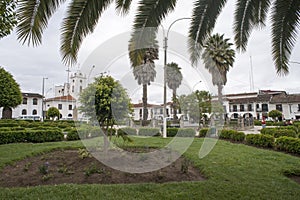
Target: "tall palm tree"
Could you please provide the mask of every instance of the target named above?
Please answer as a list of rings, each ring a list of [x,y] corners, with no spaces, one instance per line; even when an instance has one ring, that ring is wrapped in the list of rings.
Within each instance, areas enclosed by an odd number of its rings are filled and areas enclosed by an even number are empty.
[[[181,68],[179,67],[177,63],[172,62],[172,63],[167,64],[166,71],[166,81],[168,86],[173,92],[173,98],[172,96],[173,104],[172,103],[173,111],[173,119],[178,119],[177,114],[177,97],[176,92],[179,87],[181,84],[183,77],[181,72]]]
[[[142,64],[137,66],[133,67],[133,73],[135,78],[138,82],[139,85],[142,85],[143,89],[143,95],[142,99],[143,107],[142,126],[146,126],[146,122],[148,117],[148,111],[147,104],[148,106],[147,99],[147,86],[151,84],[151,82],[153,82],[156,75],[154,60],[155,59],[157,59],[157,49],[150,48],[145,52],[143,62]]]
[[[264,26],[267,19],[267,14],[270,13],[271,17],[272,35],[272,53],[276,68],[278,74],[288,74],[289,57],[296,42],[297,36],[297,29],[300,23],[300,0],[237,0],[235,12],[234,23],[235,44],[239,50],[245,51],[250,33],[255,28],[260,28]],[[71,0],[68,7],[67,16],[63,19],[62,28],[61,51],[64,63],[68,64],[72,64],[76,62],[79,48],[84,38],[93,31],[101,15],[111,4],[115,2],[117,11],[122,14],[127,14],[133,0]],[[35,45],[41,44],[43,31],[47,27],[49,18],[65,0],[18,0],[19,7],[18,12],[19,23],[17,27],[17,33],[20,41]],[[219,15],[226,4],[228,0],[194,0],[192,19],[189,32],[189,46],[192,62],[197,60],[202,56],[199,51],[207,38],[212,33]],[[171,0],[167,1],[159,0],[139,0],[134,25],[135,30],[147,27],[154,27],[156,32],[162,21],[171,12],[175,9],[177,0]]]
[[[228,39],[224,39],[224,35],[215,34],[208,38],[204,45],[204,50],[202,56],[203,61],[206,69],[211,73],[213,85],[217,85],[218,89],[218,99],[220,103],[222,100],[222,89],[225,84],[226,84],[227,80],[227,72],[229,71],[229,67],[232,67],[235,57],[235,51],[230,47],[234,44],[227,42],[230,40]]]

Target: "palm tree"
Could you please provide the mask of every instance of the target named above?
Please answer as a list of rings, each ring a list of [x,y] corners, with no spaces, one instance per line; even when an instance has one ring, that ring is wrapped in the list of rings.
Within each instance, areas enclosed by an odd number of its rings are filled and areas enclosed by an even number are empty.
[[[181,68],[180,67],[179,68],[177,63],[171,62],[173,63],[167,64],[166,72],[167,76],[166,77],[166,81],[168,86],[173,92],[173,98],[172,96],[173,104],[173,118],[174,120],[178,119],[177,114],[177,98],[176,91],[179,87],[181,84],[183,77],[181,72]]]
[[[204,50],[202,56],[203,61],[205,65],[205,68],[211,73],[213,85],[217,85],[218,89],[218,99],[220,103],[222,100],[222,89],[225,84],[226,84],[227,80],[227,72],[229,71],[229,67],[233,65],[235,56],[235,51],[230,47],[234,44],[227,42],[230,40],[228,39],[224,39],[224,35],[222,35],[216,34],[208,38],[204,45]]]
[[[133,73],[135,78],[138,82],[139,85],[142,85],[143,89],[143,95],[142,99],[143,107],[142,126],[146,126],[146,122],[148,117],[147,100],[147,86],[151,84],[151,82],[153,82],[156,75],[154,60],[155,59],[157,59],[157,49],[152,48],[147,50],[144,55],[143,63],[140,65],[133,67]]]
[[[245,51],[250,33],[255,28],[260,28],[264,26],[267,19],[267,14],[270,13],[271,17],[272,35],[272,53],[276,68],[278,74],[287,74],[289,67],[288,60],[297,38],[297,29],[300,23],[300,0],[237,0],[235,12],[234,23],[235,44],[239,50]],[[74,64],[77,60],[77,54],[80,46],[84,38],[93,31],[101,15],[114,1],[110,0],[71,0],[68,7],[67,16],[63,19],[62,28],[61,51],[64,63],[69,64]],[[36,45],[41,44],[43,31],[47,27],[49,18],[65,0],[42,0],[38,1],[32,0],[18,0],[19,8],[17,12],[19,21],[17,28],[18,39],[24,43],[26,42]],[[192,18],[189,33],[189,46],[192,62],[197,61],[201,56],[200,52],[207,37],[212,33],[219,15],[227,2],[227,0],[198,0],[194,2]],[[154,27],[154,32],[156,32],[161,23],[169,13],[175,9],[177,0],[161,1],[163,0],[139,0],[137,12],[134,24],[134,31],[148,27]],[[119,13],[124,14],[128,13],[133,0],[115,0],[116,8]]]

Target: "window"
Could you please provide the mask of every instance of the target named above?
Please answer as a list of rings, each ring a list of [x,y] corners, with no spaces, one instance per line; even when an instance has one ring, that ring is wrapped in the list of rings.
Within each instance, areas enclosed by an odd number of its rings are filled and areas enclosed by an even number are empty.
[[[240,111],[244,111],[244,105],[240,105]]]
[[[58,109],[61,110],[62,108],[62,104],[58,104]]]
[[[259,104],[256,104],[256,108],[258,109],[260,107]]]
[[[27,110],[25,109],[22,110],[22,115],[27,115]]]
[[[300,104],[298,104],[298,111],[300,111]]]
[[[68,114],[68,118],[72,118],[72,114]]]
[[[23,98],[23,100],[22,104],[27,104],[27,98]]]
[[[268,104],[262,104],[262,111],[264,112],[268,112]]]
[[[252,104],[248,104],[248,111],[253,111],[252,108]]]
[[[74,92],[74,86],[72,86],[72,92]]]
[[[33,101],[33,105],[37,105],[38,103],[38,102],[37,98],[34,98]]]
[[[160,114],[163,114],[163,109],[161,108],[160,110]]]
[[[82,86],[80,86],[80,94],[82,91]]]
[[[236,113],[234,113],[234,119],[237,119],[239,115]]]
[[[236,112],[237,110],[237,105],[233,105],[233,112]]]
[[[282,104],[276,104],[276,110],[283,112],[282,111]]]
[[[72,105],[69,105],[69,110],[72,110]]]
[[[139,114],[141,120],[142,118],[142,109],[140,109]]]
[[[32,115],[37,115],[37,110],[34,109],[32,112]]]

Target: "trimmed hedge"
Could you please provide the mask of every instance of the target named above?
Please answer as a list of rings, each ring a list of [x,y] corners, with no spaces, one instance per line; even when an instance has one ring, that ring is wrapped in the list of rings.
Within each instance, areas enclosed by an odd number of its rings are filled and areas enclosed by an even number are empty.
[[[176,137],[174,136],[181,137],[195,137],[195,130],[191,128],[167,128],[167,137]]]
[[[244,132],[240,132],[233,130],[231,130],[223,129],[220,134],[219,137],[221,139],[226,139],[237,142],[243,142],[245,138],[245,134]]]
[[[76,140],[80,140],[80,138],[76,129],[72,130],[70,130],[67,134],[67,140],[69,141]]]
[[[126,127],[118,129],[118,135],[137,135],[137,130],[133,128],[129,127]]]
[[[179,128],[167,128],[167,137],[175,137],[178,132]]]
[[[200,129],[199,133],[199,137],[205,137],[206,136],[209,129],[207,128],[204,128]]]
[[[279,150],[286,151],[286,152],[300,154],[300,139],[291,137],[283,136],[277,139],[276,138],[275,144],[275,148]]]
[[[269,135],[255,134],[249,134],[247,135],[246,136],[246,143],[250,145],[258,146],[259,147],[272,148],[274,145],[274,140],[275,140],[273,136]]]
[[[138,134],[140,136],[159,136],[160,134],[160,129],[158,128],[143,128],[143,127],[139,129]]]
[[[28,130],[26,131],[10,131],[0,132],[0,144],[16,143],[23,142],[29,142],[38,143],[47,142],[62,141],[64,137],[63,133],[61,131],[57,130],[47,130],[43,131],[39,130]]]
[[[267,135],[271,135],[275,137],[276,138],[278,138],[282,136],[295,137],[297,137],[297,134],[294,128],[293,127],[289,128],[281,128],[277,127],[279,128],[267,128],[261,129],[261,134]]]

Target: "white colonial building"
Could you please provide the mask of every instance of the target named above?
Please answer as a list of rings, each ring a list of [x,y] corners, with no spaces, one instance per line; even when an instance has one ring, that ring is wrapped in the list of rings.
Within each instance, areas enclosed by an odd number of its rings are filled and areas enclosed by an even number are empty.
[[[35,93],[22,93],[22,98],[23,96],[22,102],[20,105],[13,109],[12,110],[12,118],[13,118],[34,119],[39,120],[42,118],[42,106],[43,96],[39,94]],[[2,107],[0,110],[0,115],[2,119]]]
[[[300,94],[288,94],[284,91],[261,90],[257,93],[255,92],[251,93],[247,93],[233,94],[224,95],[224,101],[223,103],[226,109],[227,116],[231,119],[241,117],[245,118],[248,117],[252,117],[258,120],[268,116],[268,112],[272,110],[277,110],[283,113],[282,119],[300,119]]]

